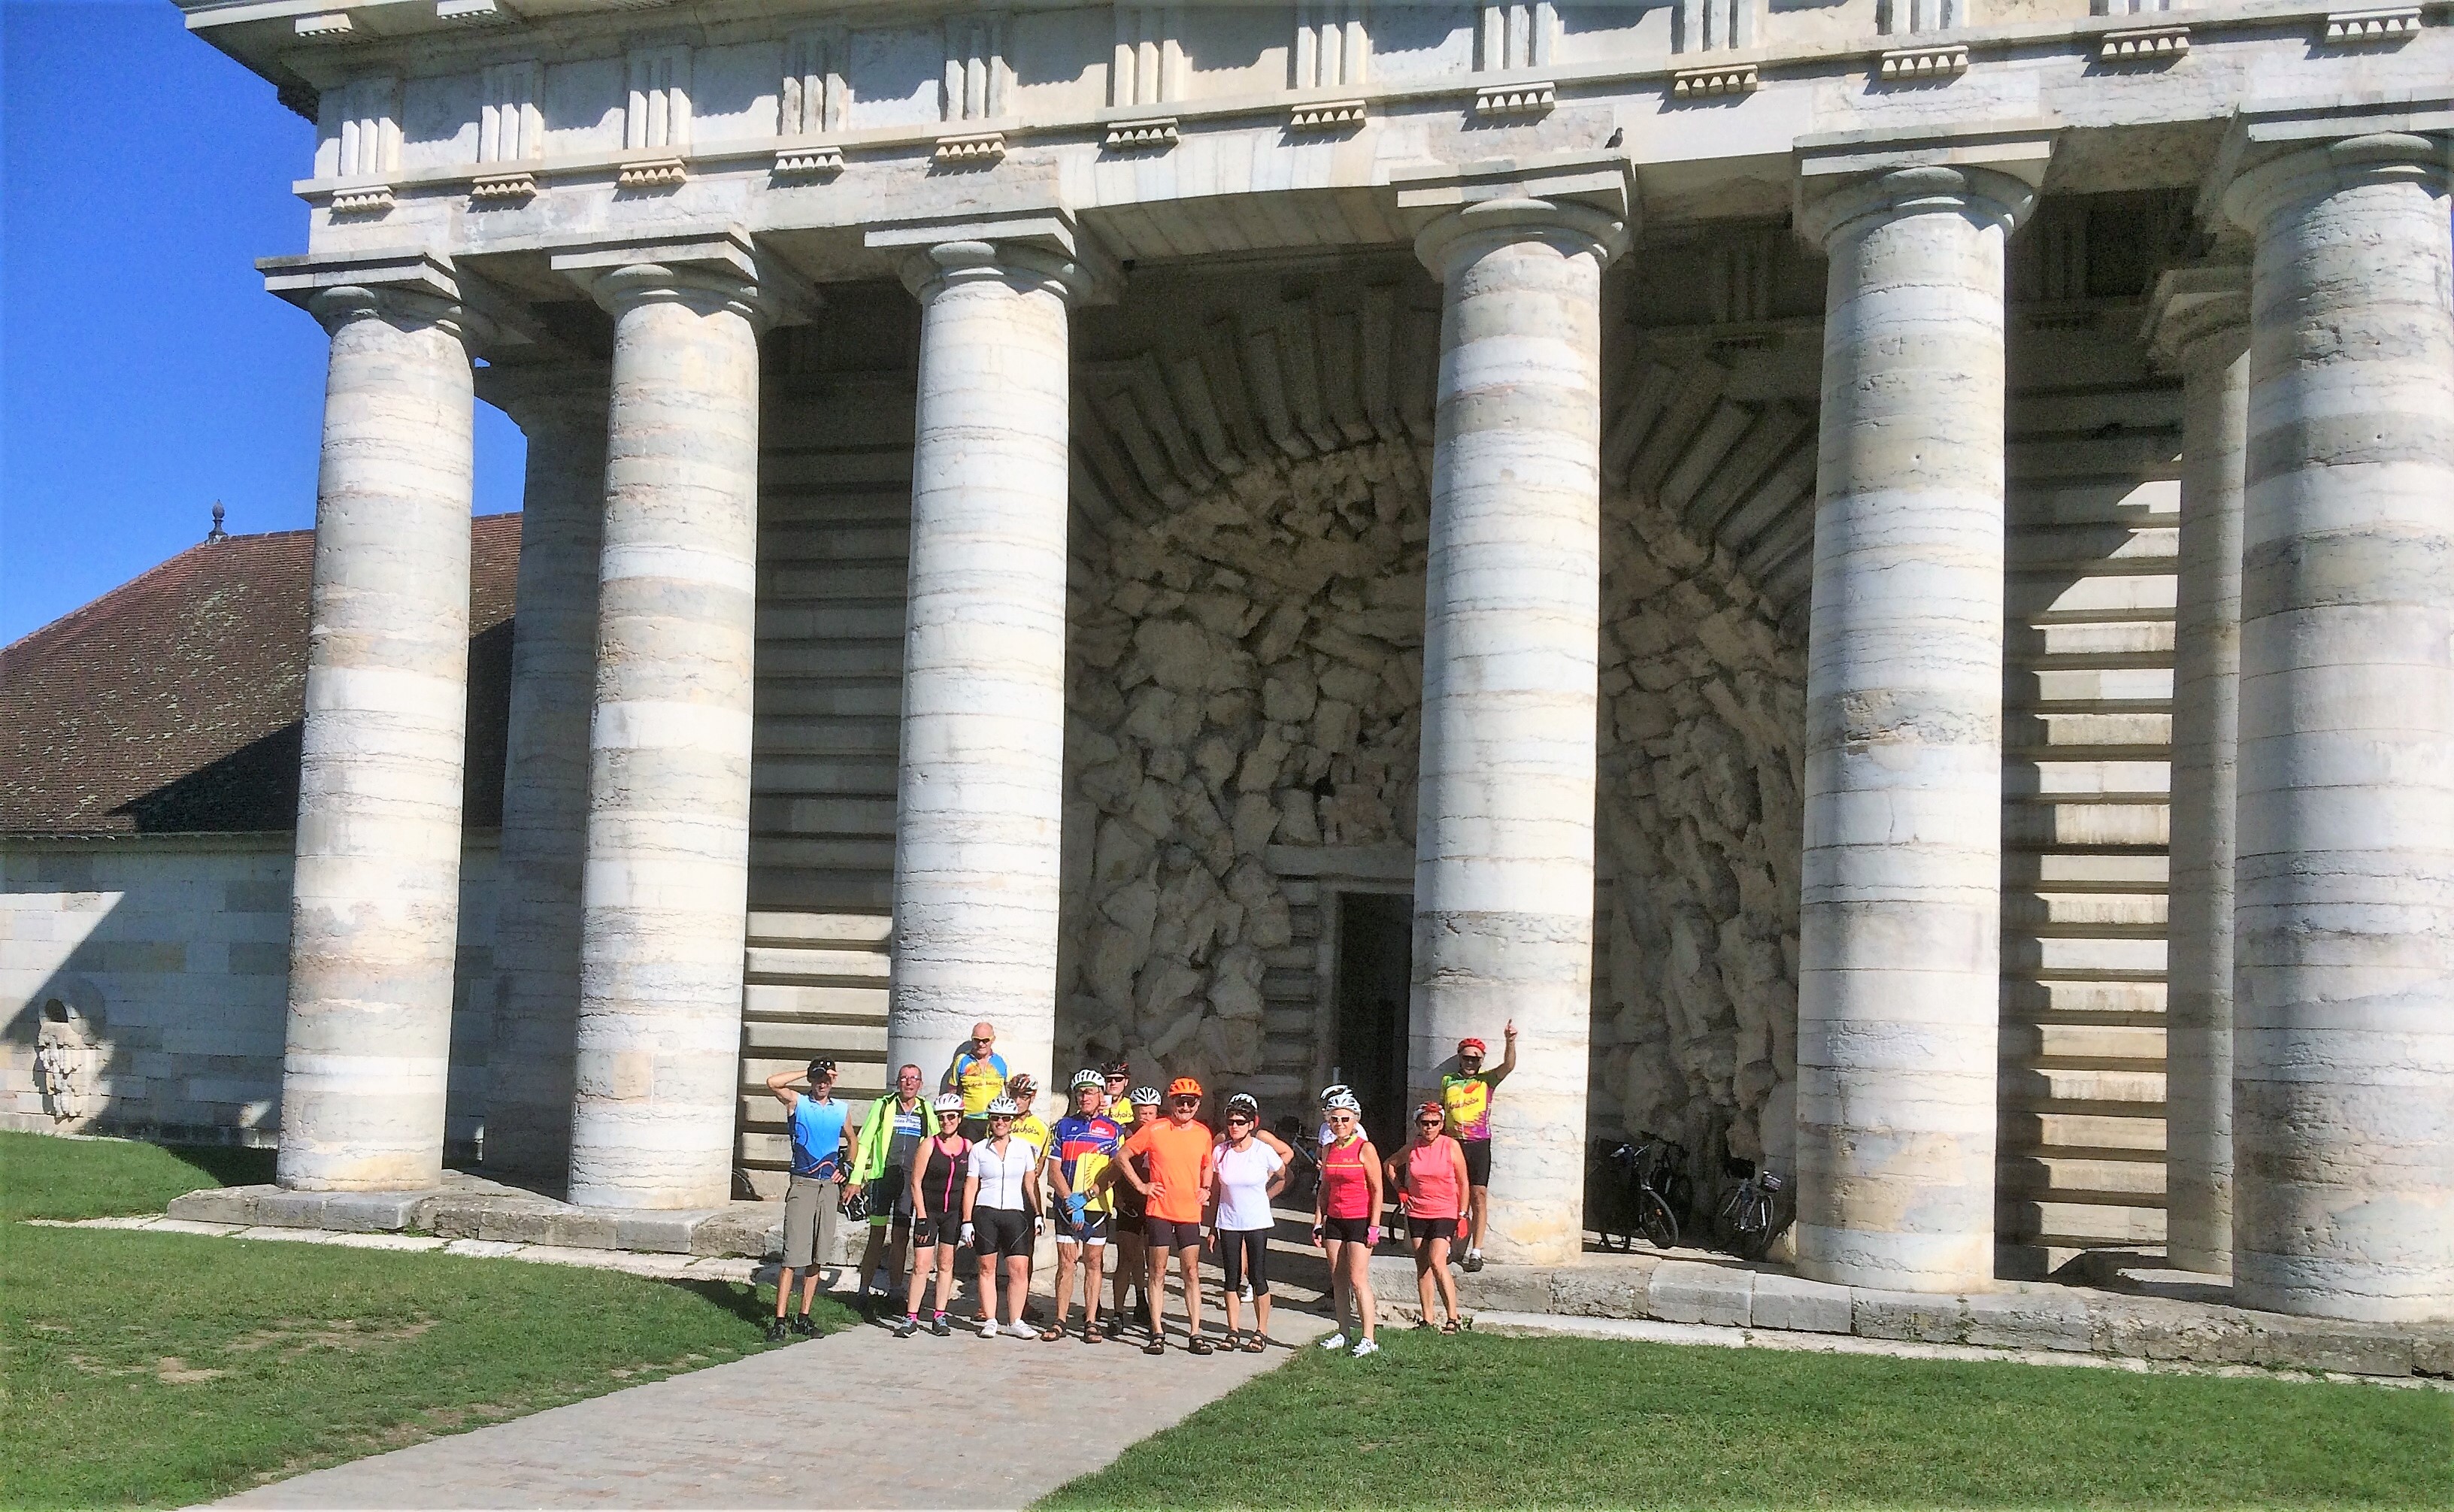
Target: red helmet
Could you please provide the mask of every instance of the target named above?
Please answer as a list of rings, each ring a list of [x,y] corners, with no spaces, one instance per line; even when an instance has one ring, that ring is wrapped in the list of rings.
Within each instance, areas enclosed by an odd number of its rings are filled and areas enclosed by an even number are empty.
[[[1465,1038],[1458,1042],[1458,1055],[1462,1056],[1470,1053],[1478,1056],[1487,1055],[1487,1047],[1484,1041],[1476,1038]]]
[[[1179,1077],[1172,1081],[1167,1089],[1169,1097],[1190,1096],[1197,1099],[1203,1095],[1203,1090],[1197,1079],[1190,1077]]]

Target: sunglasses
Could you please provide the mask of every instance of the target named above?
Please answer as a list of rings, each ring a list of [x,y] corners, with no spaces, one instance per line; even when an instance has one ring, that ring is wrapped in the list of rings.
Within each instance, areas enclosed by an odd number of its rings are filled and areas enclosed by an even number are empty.
[[[1197,1106],[1200,1100],[1198,1097],[1187,1096],[1178,1096],[1172,1099],[1175,1104],[1180,1106]]]
[[[1252,1119],[1243,1115],[1230,1115],[1226,1120],[1231,1125],[1254,1123]]]
[[[1437,1119],[1424,1119],[1417,1120],[1418,1127],[1435,1128],[1442,1126],[1443,1120]]]
[[[935,1116],[940,1119],[959,1119],[963,1115],[958,1111],[945,1110],[937,1112]]]

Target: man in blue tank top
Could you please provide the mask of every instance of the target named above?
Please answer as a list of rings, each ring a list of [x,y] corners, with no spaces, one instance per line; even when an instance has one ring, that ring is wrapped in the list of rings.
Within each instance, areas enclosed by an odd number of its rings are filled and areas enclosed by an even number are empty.
[[[787,1304],[796,1271],[803,1277],[798,1313],[789,1324],[789,1333],[815,1338],[817,1330],[808,1316],[820,1280],[820,1262],[833,1251],[840,1184],[849,1171],[845,1146],[848,1107],[832,1097],[837,1069],[831,1058],[811,1060],[804,1075],[780,1071],[767,1079],[768,1089],[785,1105],[791,1140],[791,1172],[785,1205],[785,1246],[774,1317],[765,1336],[772,1342],[788,1338]],[[797,1080],[810,1088],[806,1095],[792,1085]]]

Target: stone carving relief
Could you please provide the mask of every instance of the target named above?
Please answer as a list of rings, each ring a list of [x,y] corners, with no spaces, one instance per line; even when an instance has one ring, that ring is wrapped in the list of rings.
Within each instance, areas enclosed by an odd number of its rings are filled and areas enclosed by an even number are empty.
[[[91,1104],[98,1072],[100,1025],[94,1004],[70,1001],[70,998],[91,998],[91,994],[72,993],[46,997],[41,1005],[34,1067],[36,1084],[46,1112],[59,1124],[80,1124],[88,1120],[94,1110]]]

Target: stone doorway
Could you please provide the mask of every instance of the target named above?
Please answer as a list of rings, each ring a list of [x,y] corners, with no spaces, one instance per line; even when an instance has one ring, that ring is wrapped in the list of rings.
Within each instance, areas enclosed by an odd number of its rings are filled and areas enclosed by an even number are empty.
[[[1382,1142],[1404,1136],[1413,902],[1411,894],[1358,891],[1338,893],[1338,945],[1336,960],[1333,1078],[1350,1084],[1363,1106],[1363,1122]]]

